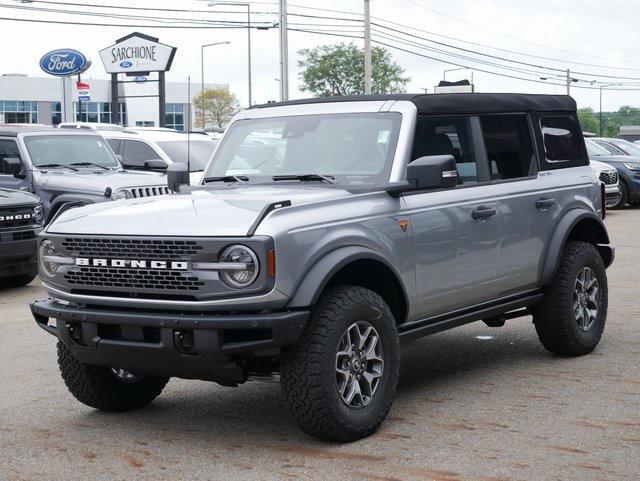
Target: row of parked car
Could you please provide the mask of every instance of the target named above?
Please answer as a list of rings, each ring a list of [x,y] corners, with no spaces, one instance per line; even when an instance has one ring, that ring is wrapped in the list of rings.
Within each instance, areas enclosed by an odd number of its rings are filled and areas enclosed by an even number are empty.
[[[113,125],[73,123],[58,127],[13,125],[0,126],[0,278],[3,285],[14,286],[27,285],[37,274],[36,249],[36,237],[45,225],[65,209],[74,205],[169,194],[166,171],[170,164],[179,163],[189,166],[191,183],[198,183],[219,141],[204,133],[183,133],[166,129],[128,129]]]

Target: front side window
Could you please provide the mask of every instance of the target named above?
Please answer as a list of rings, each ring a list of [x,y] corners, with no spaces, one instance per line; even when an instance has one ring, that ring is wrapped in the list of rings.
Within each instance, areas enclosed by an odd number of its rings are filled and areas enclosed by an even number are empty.
[[[481,124],[490,167],[492,180],[501,180],[522,178],[536,174],[537,166],[527,115],[494,115],[481,117]]]
[[[4,164],[3,159],[8,158],[21,158],[19,150],[17,144],[14,140],[0,139],[0,174],[5,174],[4,170]]]
[[[25,137],[24,141],[31,160],[34,166],[38,168],[60,168],[64,167],[77,168],[94,168],[98,166],[109,168],[119,168],[119,163],[104,139],[97,135],[31,135]]]
[[[592,141],[594,142],[603,149],[607,151],[609,155],[626,155],[626,154],[615,146],[607,142],[601,141]]]
[[[455,158],[459,180],[459,184],[470,184],[478,182],[477,158],[473,145],[470,121],[469,117],[418,117],[412,155],[412,161],[424,156],[445,155],[450,155]]]
[[[246,177],[249,182],[267,182],[282,180],[281,176],[298,176],[312,174],[329,176],[339,183],[354,184],[376,184],[388,181],[402,118],[401,113],[376,113],[328,114],[241,120],[232,124],[207,171],[206,178],[234,175]]]
[[[588,164],[588,160],[581,130],[577,120],[573,117],[566,115],[558,115],[556,116],[541,116],[540,121],[545,151],[545,158],[548,163],[563,163],[569,165],[562,165],[562,167],[568,167]]]
[[[123,162],[125,166],[144,167],[145,162],[149,160],[160,159],[160,155],[149,145],[141,141],[123,140],[122,153]]]
[[[203,171],[215,150],[216,144],[214,141],[195,141],[180,140],[176,141],[158,141],[157,143],[170,158],[173,162],[188,165],[191,172]]]

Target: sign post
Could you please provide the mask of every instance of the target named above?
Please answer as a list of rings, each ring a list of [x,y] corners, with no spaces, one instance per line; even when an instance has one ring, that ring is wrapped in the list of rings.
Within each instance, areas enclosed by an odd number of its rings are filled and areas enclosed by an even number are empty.
[[[119,98],[159,97],[159,127],[165,127],[166,92],[165,74],[170,68],[177,49],[159,42],[158,38],[153,37],[137,32],[131,34],[117,40],[115,44],[100,51],[100,56],[107,73],[111,73],[111,90],[112,96],[111,123],[119,123]],[[135,80],[118,81],[118,74],[124,73],[128,77],[138,77],[147,75],[151,72],[158,72],[158,95],[142,95],[120,96],[118,89],[119,83],[139,83]]]

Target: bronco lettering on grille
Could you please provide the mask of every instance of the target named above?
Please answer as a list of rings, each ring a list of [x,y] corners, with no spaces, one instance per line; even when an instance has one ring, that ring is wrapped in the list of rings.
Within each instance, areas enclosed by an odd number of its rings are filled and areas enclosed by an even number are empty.
[[[182,270],[188,270],[189,266],[187,261],[172,261],[156,260],[152,261],[142,260],[112,259],[94,258],[75,258],[75,265],[80,266],[107,267],[142,269],[159,269]]]

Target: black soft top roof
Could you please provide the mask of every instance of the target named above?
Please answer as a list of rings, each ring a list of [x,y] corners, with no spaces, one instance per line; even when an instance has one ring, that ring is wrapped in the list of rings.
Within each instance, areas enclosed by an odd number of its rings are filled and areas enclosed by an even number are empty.
[[[414,102],[420,114],[451,114],[505,112],[576,112],[576,103],[572,97],[563,95],[500,93],[452,93],[450,94],[411,94],[367,95],[326,97],[302,99],[283,102],[257,105],[250,108],[264,108],[291,105],[297,105],[332,102],[375,101],[404,100]]]

